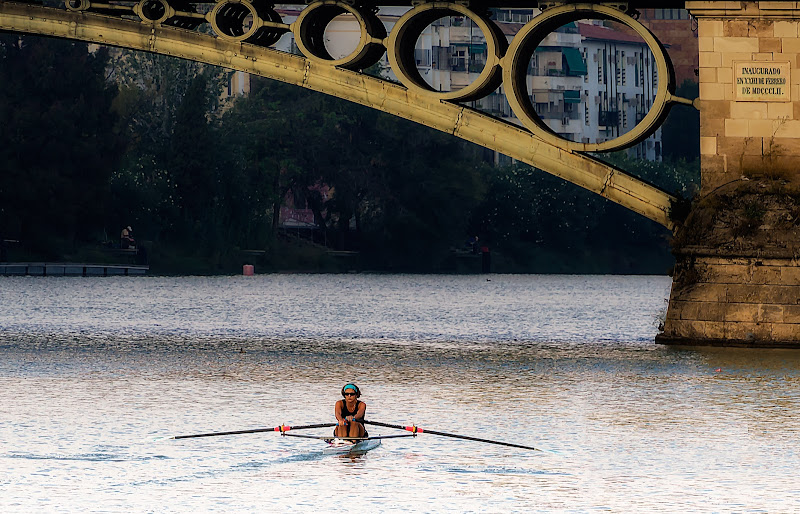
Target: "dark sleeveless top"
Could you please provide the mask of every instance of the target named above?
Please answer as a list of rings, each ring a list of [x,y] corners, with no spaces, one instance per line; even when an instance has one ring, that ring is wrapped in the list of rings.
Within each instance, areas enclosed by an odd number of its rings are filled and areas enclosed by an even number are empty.
[[[341,418],[345,418],[349,416],[354,416],[357,414],[359,407],[363,402],[357,399],[355,406],[355,410],[351,412],[348,409],[346,401],[342,400],[342,406],[340,412]],[[355,418],[354,419],[359,422],[363,422],[363,418],[359,419]]]
[[[355,416],[357,414],[359,406],[363,403],[359,400],[356,401],[355,407],[355,411],[352,412],[348,410],[346,401],[342,400],[342,406],[340,412],[341,417],[346,419],[346,417],[351,416]],[[362,424],[363,424],[363,418],[354,418],[354,420]],[[369,437],[368,433],[365,428],[364,437]],[[335,429],[334,434],[335,436]]]

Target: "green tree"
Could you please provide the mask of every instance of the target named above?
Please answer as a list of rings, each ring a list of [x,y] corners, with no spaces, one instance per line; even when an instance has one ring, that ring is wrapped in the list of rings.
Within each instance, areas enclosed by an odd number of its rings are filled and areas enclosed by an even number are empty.
[[[77,243],[99,237],[105,223],[105,210],[108,200],[108,178],[118,162],[123,142],[114,130],[115,117],[109,110],[117,88],[104,79],[109,54],[102,49],[89,53],[87,44],[3,33],[0,39],[0,138],[4,143],[0,148],[0,230],[9,236],[18,238],[37,254],[50,258],[58,257],[56,249],[69,252]]]

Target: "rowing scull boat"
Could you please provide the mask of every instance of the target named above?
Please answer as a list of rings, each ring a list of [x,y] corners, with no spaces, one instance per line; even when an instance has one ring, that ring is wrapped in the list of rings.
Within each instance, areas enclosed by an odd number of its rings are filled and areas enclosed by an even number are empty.
[[[337,438],[325,441],[329,444],[323,451],[323,454],[329,455],[333,454],[350,455],[356,455],[363,454],[381,445],[381,440],[377,439],[369,438],[357,441],[350,441]]]

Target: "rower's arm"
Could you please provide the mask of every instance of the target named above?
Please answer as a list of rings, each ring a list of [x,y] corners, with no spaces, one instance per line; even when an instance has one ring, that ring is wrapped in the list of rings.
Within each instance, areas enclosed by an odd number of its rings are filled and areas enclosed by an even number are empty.
[[[366,404],[362,401],[358,404],[358,408],[356,414],[354,418],[361,420],[365,419]]]
[[[345,419],[341,417],[341,413],[342,409],[341,410],[340,403],[344,400],[340,400],[335,403],[334,412],[335,410],[335,416],[339,425],[342,426],[347,423]]]

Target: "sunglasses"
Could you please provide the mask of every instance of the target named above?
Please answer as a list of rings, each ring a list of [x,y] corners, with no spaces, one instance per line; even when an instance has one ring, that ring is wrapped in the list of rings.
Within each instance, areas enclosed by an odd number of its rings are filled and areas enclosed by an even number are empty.
[[[344,396],[356,396],[356,393],[353,393],[348,392],[344,393]]]

